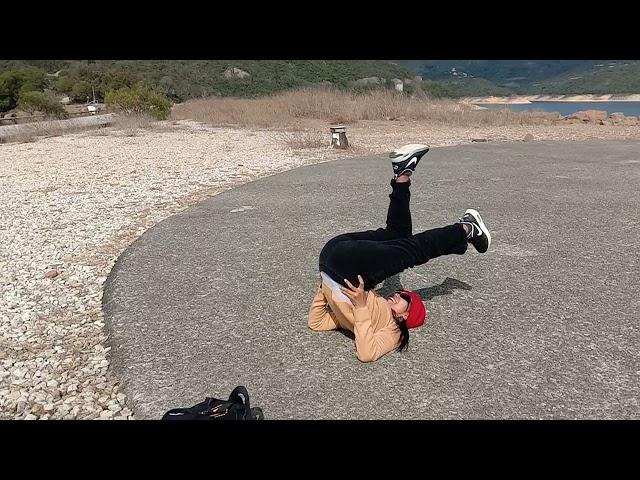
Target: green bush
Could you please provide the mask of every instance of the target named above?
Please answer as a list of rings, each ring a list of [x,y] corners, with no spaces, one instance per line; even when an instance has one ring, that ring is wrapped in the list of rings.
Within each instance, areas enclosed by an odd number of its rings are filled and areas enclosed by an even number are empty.
[[[59,118],[63,118],[66,116],[66,112],[63,107],[56,98],[52,95],[37,91],[21,92],[17,103],[18,109],[28,112],[32,114],[36,111],[42,112],[44,115]]]
[[[0,95],[0,112],[5,112],[15,108],[15,104],[10,97]]]
[[[425,81],[420,84],[420,86],[425,93],[430,96],[435,98],[439,98],[452,97],[456,96],[454,91],[446,85],[441,82],[433,81]]]
[[[171,102],[163,95],[153,91],[146,87],[139,85],[131,88],[127,87],[107,92],[105,96],[105,101],[106,105],[126,114],[148,114],[160,120],[168,118],[171,107]]]
[[[45,85],[44,72],[35,68],[24,68],[26,69],[8,70],[0,74],[0,111],[5,111],[10,110],[16,107],[18,99],[22,92],[35,91],[42,91]]]
[[[105,92],[113,90],[117,90],[122,88],[131,87],[137,83],[137,77],[133,74],[127,71],[117,71],[113,72],[107,72],[102,75],[98,87],[101,92]],[[98,95],[98,91],[96,91],[96,95]]]
[[[87,81],[81,81],[74,84],[71,93],[71,101],[81,103],[86,102],[92,99],[92,87]]]
[[[71,95],[72,90],[76,82],[74,79],[68,76],[64,76],[55,81],[54,87],[56,91],[64,94]]]

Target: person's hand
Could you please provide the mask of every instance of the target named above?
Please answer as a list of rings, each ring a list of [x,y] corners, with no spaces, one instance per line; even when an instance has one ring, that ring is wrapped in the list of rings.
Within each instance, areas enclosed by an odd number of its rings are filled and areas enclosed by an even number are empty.
[[[354,307],[357,308],[366,307],[366,295],[364,289],[364,282],[361,276],[359,274],[358,277],[359,283],[358,287],[354,287],[346,278],[344,281],[348,286],[350,288],[340,287],[341,291],[348,297],[349,297]]]

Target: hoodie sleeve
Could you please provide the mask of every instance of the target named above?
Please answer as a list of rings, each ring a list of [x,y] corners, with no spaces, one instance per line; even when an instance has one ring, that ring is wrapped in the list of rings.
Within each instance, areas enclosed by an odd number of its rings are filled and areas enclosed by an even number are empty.
[[[371,362],[375,361],[384,355],[397,348],[399,341],[398,329],[393,324],[386,327],[377,332],[373,332],[370,310],[366,307],[354,308],[354,328],[356,351],[357,358],[363,362]]]
[[[333,317],[333,314],[327,308],[328,304],[322,291],[322,286],[320,286],[312,302],[309,310],[308,325],[312,330],[319,331],[334,330],[340,327]]]

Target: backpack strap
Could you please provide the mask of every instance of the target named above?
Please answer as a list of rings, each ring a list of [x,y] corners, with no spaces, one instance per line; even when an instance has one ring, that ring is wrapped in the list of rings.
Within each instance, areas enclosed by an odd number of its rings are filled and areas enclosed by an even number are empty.
[[[248,420],[252,418],[250,406],[250,402],[249,395],[247,389],[243,386],[237,386],[231,393],[229,397],[229,401],[239,403],[243,405],[245,410],[243,418]]]

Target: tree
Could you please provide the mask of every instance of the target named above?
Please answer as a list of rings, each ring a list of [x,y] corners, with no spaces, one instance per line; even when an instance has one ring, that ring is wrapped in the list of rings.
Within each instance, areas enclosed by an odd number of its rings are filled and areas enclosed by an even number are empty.
[[[42,91],[45,85],[44,72],[35,68],[24,68],[26,69],[8,70],[0,74],[0,111],[5,111],[10,110],[16,107],[21,92],[34,91]]]
[[[36,111],[41,112],[47,116],[62,118],[66,116],[66,112],[63,107],[53,95],[35,91],[30,91],[26,92],[22,92],[17,103],[18,108],[32,114]]]
[[[76,82],[72,77],[68,76],[61,77],[55,82],[54,87],[56,91],[70,95],[74,86]]]
[[[92,87],[87,81],[81,81],[74,84],[71,93],[71,100],[75,102],[86,102],[92,98]]]
[[[107,92],[105,96],[105,103],[110,107],[127,114],[148,114],[160,120],[168,118],[171,107],[171,103],[165,96],[150,89],[142,85],[137,85],[131,88],[127,87]]]

